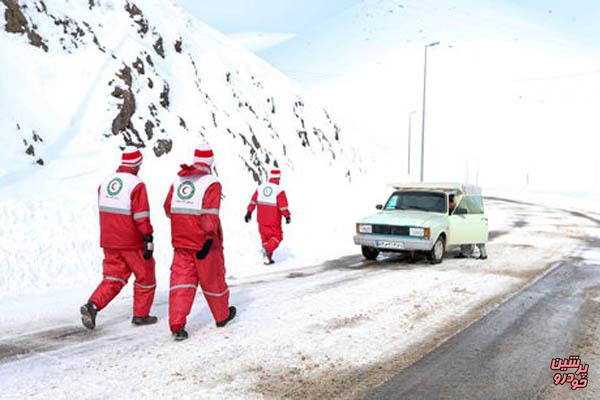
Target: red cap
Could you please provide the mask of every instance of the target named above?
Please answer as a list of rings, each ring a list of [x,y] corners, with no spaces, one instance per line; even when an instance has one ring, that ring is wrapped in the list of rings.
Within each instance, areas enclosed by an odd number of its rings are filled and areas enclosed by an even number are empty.
[[[127,167],[137,167],[141,165],[143,160],[143,156],[139,149],[135,147],[131,146],[127,146],[123,151],[121,158],[121,165]]]
[[[194,164],[204,164],[211,167],[214,161],[214,154],[212,150],[206,145],[200,145],[195,149],[194,156]]]

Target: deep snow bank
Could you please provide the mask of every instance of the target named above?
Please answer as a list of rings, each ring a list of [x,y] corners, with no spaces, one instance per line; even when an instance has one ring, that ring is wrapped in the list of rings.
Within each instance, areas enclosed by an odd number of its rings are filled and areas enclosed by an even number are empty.
[[[257,182],[263,180],[271,167],[278,166],[283,170],[283,184],[287,185],[294,222],[289,228],[279,259],[318,261],[351,238],[352,222],[343,211],[358,205],[349,183],[356,180],[362,168],[354,150],[344,142],[344,133],[324,108],[304,96],[300,90],[276,70],[188,15],[171,1],[96,0],[84,2],[1,0],[0,16],[4,15],[0,31],[0,133],[2,140],[0,163],[0,296],[47,287],[76,286],[98,280],[101,255],[98,245],[96,190],[99,181],[117,167],[120,147],[130,144],[143,148],[145,162],[140,175],[147,183],[156,233],[159,276],[165,278],[171,256],[168,223],[162,212],[162,202],[180,163],[190,161],[195,144],[206,140],[215,150],[217,171],[224,186],[223,219],[229,270],[231,274],[251,273],[258,265],[259,241],[255,225],[242,224],[245,208]]]

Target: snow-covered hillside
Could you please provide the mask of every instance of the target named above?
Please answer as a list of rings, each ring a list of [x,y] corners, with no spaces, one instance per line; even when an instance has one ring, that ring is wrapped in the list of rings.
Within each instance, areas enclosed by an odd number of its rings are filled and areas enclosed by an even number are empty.
[[[362,168],[354,150],[344,142],[344,133],[324,108],[304,96],[301,90],[276,70],[202,23],[190,17],[171,0],[92,0],[85,2],[50,0],[1,0],[0,16],[4,16],[0,31],[0,135],[2,142],[0,162],[0,293],[7,294],[40,287],[74,285],[97,281],[101,254],[98,245],[96,190],[99,181],[118,166],[119,148],[129,144],[142,148],[146,159],[141,172],[150,192],[153,220],[157,233],[159,275],[167,273],[170,255],[168,225],[162,214],[162,202],[180,163],[191,162],[194,145],[206,140],[216,152],[216,168],[224,186],[223,218],[229,270],[237,274],[258,260],[259,241],[255,225],[240,225],[255,184],[264,179],[269,167],[281,167],[295,218],[287,242],[290,247],[282,250],[279,257],[289,259],[306,244],[304,236],[338,200],[314,193],[341,193]],[[323,253],[311,252],[308,259],[323,257]]]
[[[278,73],[242,50],[233,47],[226,39],[202,24],[192,20],[171,2],[152,1],[140,3],[121,1],[101,1],[84,4],[47,1],[24,1],[4,0],[7,33],[2,34],[3,76],[12,78],[2,82],[3,100],[9,100],[2,110],[2,128],[14,149],[23,152],[32,145],[29,155],[41,163],[54,160],[72,138],[79,135],[82,127],[94,126],[89,136],[121,136],[121,143],[151,148],[158,158],[170,152],[178,135],[205,137],[209,141],[217,135],[230,137],[229,144],[243,157],[252,176],[262,176],[266,165],[280,164],[291,166],[292,162],[287,153],[306,148],[308,152],[322,153],[331,160],[343,152],[339,142],[339,129],[322,108],[306,103],[299,92]],[[32,158],[21,157],[11,148],[7,153],[15,158],[2,167],[12,173],[16,166],[29,165]]]

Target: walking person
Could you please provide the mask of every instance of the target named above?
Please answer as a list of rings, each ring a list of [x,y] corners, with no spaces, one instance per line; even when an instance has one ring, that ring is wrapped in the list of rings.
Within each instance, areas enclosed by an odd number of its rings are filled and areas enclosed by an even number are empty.
[[[80,307],[82,323],[88,329],[95,329],[97,313],[106,307],[118,294],[126,284],[132,272],[135,276],[132,324],[137,325],[145,325],[157,323],[157,317],[149,315],[153,302],[156,287],[155,272],[155,263],[153,257],[153,228],[151,224],[147,191],[144,183],[138,176],[143,159],[142,153],[136,147],[126,147],[122,154],[120,167],[101,184],[98,190],[98,199],[100,219],[100,245],[104,250],[103,271],[103,279],[86,304]]]
[[[279,169],[273,169],[270,174],[270,177],[267,183],[260,185],[253,195],[245,216],[245,223],[250,222],[254,209],[258,207],[257,217],[262,244],[263,261],[265,265],[273,264],[273,253],[280,245],[283,239],[282,218],[285,218],[287,224],[291,223],[291,215],[289,210],[287,197],[284,189],[280,186],[281,172]]]
[[[219,214],[222,189],[221,185],[211,170],[214,160],[213,150],[206,146],[200,146],[194,151],[194,165],[182,165],[177,177],[171,187],[164,203],[164,209],[171,222],[172,244],[175,251],[171,269],[169,303],[169,325],[176,341],[188,339],[188,333],[185,329],[187,318],[191,310],[198,285],[200,286],[217,326],[222,328],[236,316],[236,308],[229,305],[229,289],[225,279],[225,270],[223,250],[223,236]]]

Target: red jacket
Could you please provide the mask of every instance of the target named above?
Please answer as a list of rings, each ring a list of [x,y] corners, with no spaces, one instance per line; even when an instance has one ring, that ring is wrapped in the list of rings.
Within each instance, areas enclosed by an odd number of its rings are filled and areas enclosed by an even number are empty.
[[[171,207],[174,191],[174,185],[171,185],[170,189],[164,203],[164,207],[167,217],[171,219],[171,224],[172,244],[175,249],[182,249],[199,250],[207,239],[211,239],[215,242],[213,245],[221,245],[223,238],[222,230],[220,220],[218,214],[208,214],[196,215],[172,213]],[[220,210],[220,205],[222,189],[220,182],[215,182],[210,185],[204,194],[202,201],[202,209],[211,210]],[[210,174],[210,171],[199,169],[193,166],[182,165],[178,177],[197,177]]]
[[[100,247],[107,249],[144,249],[143,236],[152,235],[153,229],[150,219],[150,211],[147,192],[145,185],[138,177],[134,169],[121,166],[109,179],[98,188],[98,193],[100,229]],[[112,197],[107,191],[107,185],[116,180],[122,183],[118,194],[124,195],[123,204],[130,203],[120,208],[107,206],[107,202],[112,201]],[[126,191],[131,191],[128,197]]]
[[[253,195],[250,203],[247,209],[251,214],[257,206],[258,208],[258,216],[257,220],[260,225],[277,226],[281,226],[281,218],[291,216],[288,206],[288,202],[285,191],[279,187],[280,180],[276,178],[271,178],[268,183],[260,186]]]

